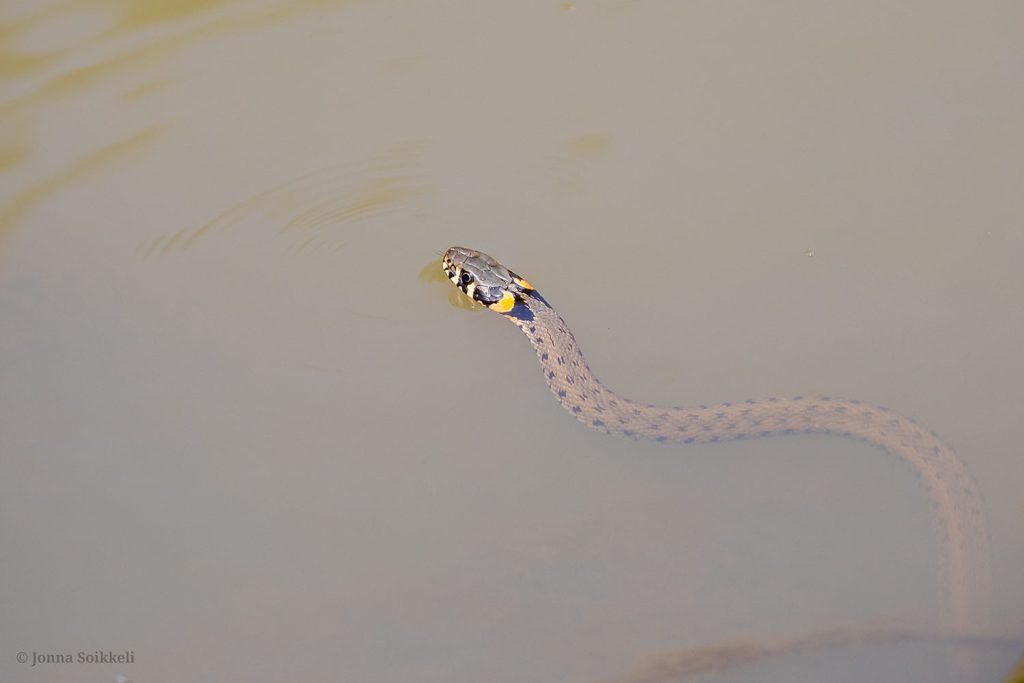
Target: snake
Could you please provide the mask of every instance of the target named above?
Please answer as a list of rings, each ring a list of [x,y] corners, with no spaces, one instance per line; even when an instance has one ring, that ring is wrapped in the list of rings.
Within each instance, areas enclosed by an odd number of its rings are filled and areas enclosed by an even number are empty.
[[[605,387],[591,370],[567,323],[528,281],[483,252],[463,247],[451,247],[444,252],[441,264],[446,275],[463,294],[515,324],[527,337],[536,353],[548,387],[568,413],[587,426],[612,435],[663,442],[708,443],[804,433],[836,435],[866,442],[907,463],[920,481],[931,503],[933,524],[938,543],[937,583],[940,616],[943,627],[957,634],[989,626],[992,595],[988,527],[977,484],[962,460],[936,433],[891,409],[864,402],[825,396],[799,396],[686,407],[663,406],[633,401]]]

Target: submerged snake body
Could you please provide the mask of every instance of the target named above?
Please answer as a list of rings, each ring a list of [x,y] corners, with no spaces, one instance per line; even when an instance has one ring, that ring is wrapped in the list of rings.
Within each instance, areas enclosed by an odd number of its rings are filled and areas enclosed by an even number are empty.
[[[662,441],[704,443],[798,433],[832,434],[859,439],[886,450],[909,464],[923,483],[932,502],[940,545],[939,578],[941,583],[944,620],[951,629],[962,632],[987,625],[991,604],[991,589],[987,527],[976,484],[960,459],[937,435],[894,411],[862,402],[825,397],[772,398],[764,400],[684,408],[639,403],[610,391],[594,376],[566,323],[531,285],[487,255],[467,248],[453,247],[444,254],[443,267],[450,277],[467,295],[489,306],[518,326],[534,347],[549,387],[566,410],[584,424],[611,434]]]

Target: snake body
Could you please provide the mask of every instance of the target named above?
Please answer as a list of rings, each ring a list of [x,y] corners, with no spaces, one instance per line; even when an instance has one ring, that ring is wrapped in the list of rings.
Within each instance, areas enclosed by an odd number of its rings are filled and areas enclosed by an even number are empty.
[[[592,372],[566,322],[530,284],[486,254],[468,248],[452,247],[445,253],[442,264],[449,277],[464,293],[503,315],[525,334],[536,352],[548,386],[564,408],[580,422],[610,434],[663,442],[704,443],[799,433],[832,434],[861,440],[883,449],[907,463],[919,477],[931,501],[940,550],[939,565],[940,598],[945,627],[958,632],[987,627],[991,608],[991,577],[987,525],[977,485],[961,460],[934,432],[891,410],[867,403],[824,396],[765,399],[698,407],[669,407],[636,402],[607,389]]]

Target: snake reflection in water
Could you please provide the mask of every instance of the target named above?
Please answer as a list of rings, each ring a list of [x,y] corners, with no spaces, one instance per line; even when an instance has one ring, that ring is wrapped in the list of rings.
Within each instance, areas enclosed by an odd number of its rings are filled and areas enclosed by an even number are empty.
[[[987,525],[975,481],[955,453],[936,434],[896,412],[863,402],[825,397],[773,398],[686,408],[643,404],[621,396],[606,388],[593,374],[567,325],[531,284],[486,254],[469,248],[451,247],[443,255],[442,266],[447,276],[465,295],[491,308],[516,325],[533,344],[548,385],[565,409],[582,423],[610,434],[663,441],[702,443],[797,433],[833,434],[862,440],[881,448],[909,464],[922,481],[932,503],[934,522],[940,545],[939,580],[944,627],[959,634],[988,626],[991,608],[991,580]]]

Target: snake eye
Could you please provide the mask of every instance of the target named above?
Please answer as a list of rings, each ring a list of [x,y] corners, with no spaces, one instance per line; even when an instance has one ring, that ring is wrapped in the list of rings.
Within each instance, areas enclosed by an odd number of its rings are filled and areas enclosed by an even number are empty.
[[[460,281],[462,285],[467,285],[473,281],[473,277],[469,272],[463,271],[460,276]]]

